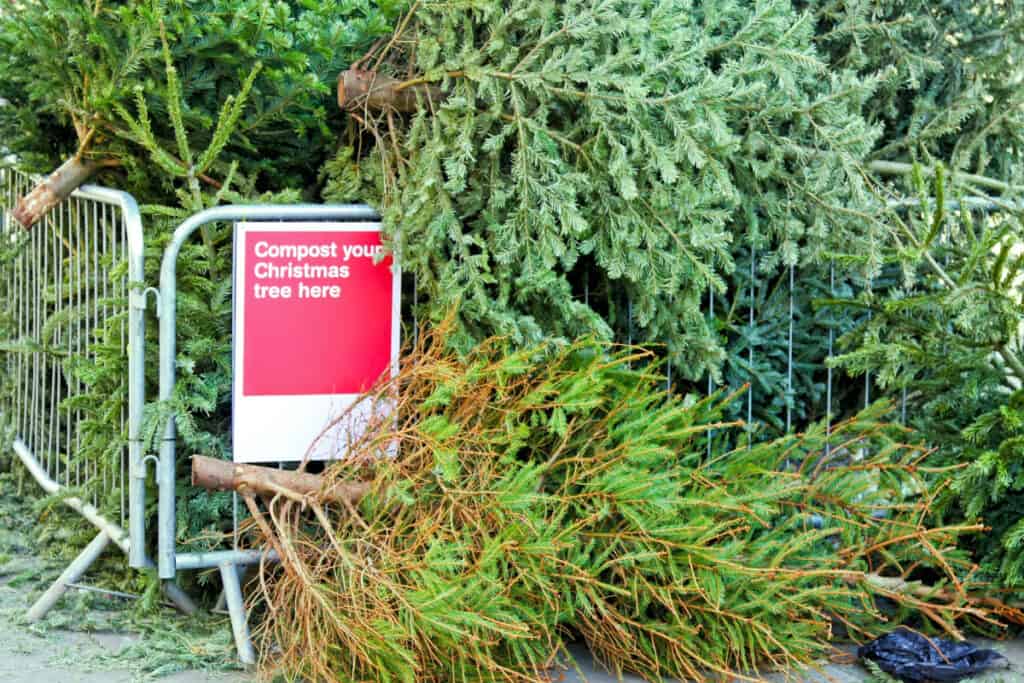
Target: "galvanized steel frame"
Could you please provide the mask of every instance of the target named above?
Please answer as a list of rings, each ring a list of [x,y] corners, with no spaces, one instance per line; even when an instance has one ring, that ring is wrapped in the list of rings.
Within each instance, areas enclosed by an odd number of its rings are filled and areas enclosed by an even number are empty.
[[[123,332],[127,362],[127,466],[122,463],[120,480],[116,482],[111,474],[111,486],[121,489],[121,523],[128,521],[128,532],[102,516],[94,506],[76,497],[68,497],[63,500],[99,529],[99,535],[31,609],[30,618],[39,619],[48,611],[70,583],[82,574],[111,540],[125,552],[130,566],[136,568],[154,567],[145,552],[145,469],[143,461],[142,420],[145,397],[145,296],[138,289],[145,278],[143,223],[137,203],[129,193],[93,185],[87,185],[78,189],[54,211],[59,228],[74,232],[78,239],[75,249],[85,249],[85,272],[88,280],[90,258],[93,265],[92,303],[95,319],[91,321],[94,331],[108,315],[116,315],[120,309],[109,310],[105,302],[100,317],[100,289],[106,297],[110,284],[114,294],[126,296],[127,324]],[[64,486],[51,477],[49,451],[43,464],[20,434],[14,434],[13,451],[45,491],[54,495],[70,484],[70,464],[66,470]],[[102,280],[99,262],[102,241],[103,256],[122,254],[127,266],[126,278],[118,284]],[[34,178],[10,168],[1,170],[9,199],[30,186]],[[47,233],[41,233],[46,223],[32,227],[32,246],[42,250],[43,257],[40,281],[51,274],[45,260]],[[169,594],[183,611],[193,611],[195,607],[184,593],[172,586]],[[68,414],[66,444],[70,451],[73,424]],[[58,251],[54,245],[54,274],[59,280],[62,270],[56,263]],[[33,398],[26,412],[43,406],[43,401]],[[75,265],[79,287],[82,282],[79,255]],[[5,231],[14,229],[13,220],[7,217],[4,222]],[[81,352],[81,331],[79,327],[76,352]],[[37,328],[43,311],[33,312]],[[127,511],[124,504],[125,478],[127,482]],[[55,455],[58,480],[60,475],[59,458]],[[80,471],[76,471],[76,483],[81,483]],[[47,446],[54,445],[51,432]],[[27,280],[16,284],[28,288]],[[41,300],[36,292],[36,309]],[[18,277],[11,273],[12,282]],[[89,307],[88,291],[85,300]]]
[[[164,252],[160,273],[159,304],[157,310],[159,318],[159,401],[168,401],[173,395],[176,379],[176,349],[177,261],[182,248],[191,235],[206,224],[248,221],[296,222],[301,221],[333,221],[374,222],[379,220],[378,214],[366,205],[240,205],[215,207],[193,215],[177,228]],[[236,549],[201,553],[177,553],[176,541],[176,425],[173,413],[165,425],[157,469],[158,499],[158,574],[167,583],[174,579],[177,569],[219,568],[239,659],[246,665],[255,663],[255,653],[251,642],[237,566],[258,562],[271,554]]]
[[[171,400],[176,382],[176,343],[177,261],[182,247],[192,234],[206,224],[248,221],[296,222],[301,221],[339,221],[370,222],[379,221],[379,216],[370,206],[349,204],[341,205],[240,205],[215,207],[193,215],[177,228],[164,252],[160,273],[159,318],[159,401]],[[257,562],[261,554],[238,550],[207,553],[176,553],[176,424],[172,414],[165,426],[157,470],[158,497],[158,566],[160,579],[173,579],[177,568],[215,568],[227,564],[241,564]]]

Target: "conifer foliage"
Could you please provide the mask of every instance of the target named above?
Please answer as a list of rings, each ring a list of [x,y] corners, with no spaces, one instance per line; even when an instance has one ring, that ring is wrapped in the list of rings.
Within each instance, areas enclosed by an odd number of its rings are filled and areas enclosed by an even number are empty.
[[[957,634],[957,621],[988,618],[968,597],[970,563],[950,547],[958,536],[980,526],[937,528],[919,524],[928,507],[919,468],[924,452],[900,443],[901,433],[878,421],[878,408],[825,434],[824,428],[739,450],[705,455],[706,432],[734,427],[720,421],[721,395],[696,402],[665,394],[664,378],[638,364],[650,355],[588,340],[515,349],[507,340],[488,340],[463,359],[447,349],[442,326],[410,353],[399,376],[362,400],[390,408],[327,474],[333,481],[372,481],[371,492],[353,507],[278,496],[264,505],[250,497],[253,541],[276,549],[282,564],[262,566],[259,583],[265,612],[260,631],[265,669],[305,680],[383,681],[540,680],[573,638],[581,638],[612,672],[635,671],[649,680],[678,677],[691,680],[774,667],[801,667],[826,650],[834,618],[858,638],[886,627],[873,599],[885,595],[906,614],[921,613],[937,627]],[[937,585],[925,587],[907,582],[922,572]]]
[[[822,376],[813,369],[824,357],[822,315],[811,315],[815,298],[853,297],[886,284],[885,255],[905,242],[899,216],[884,210],[887,202],[907,199],[906,185],[891,176],[909,174],[913,162],[952,165],[949,183],[966,194],[1009,195],[1020,168],[1019,133],[1024,117],[1017,100],[1024,56],[1021,11],[1002,2],[712,2],[416,2],[388,42],[352,66],[394,85],[396,106],[388,110],[380,97],[345,101],[351,118],[339,155],[327,165],[326,199],[367,199],[382,206],[395,244],[417,283],[421,314],[437,318],[459,303],[465,344],[498,332],[522,340],[593,332],[616,340],[665,344],[677,379],[759,384],[763,422],[778,427],[787,409],[804,420],[823,413]],[[802,390],[784,398],[788,351],[778,320],[789,265],[796,265],[799,294],[793,383]],[[861,313],[833,310],[826,321],[839,335],[858,323]],[[745,297],[755,308],[755,323],[744,329]],[[858,402],[849,390],[837,413]]]
[[[910,422],[937,450],[932,462],[942,465],[962,464],[964,468],[939,505],[946,519],[983,520],[993,531],[977,542],[976,555],[985,578],[1017,594],[1021,592],[1024,561],[1019,520],[1024,498],[1021,431],[1021,384],[1024,380],[1021,357],[1024,310],[1024,231],[1019,210],[974,211],[966,200],[946,207],[946,175],[941,169],[933,183],[927,183],[919,172],[914,176],[922,207],[911,212],[906,222],[908,247],[889,254],[888,259],[898,271],[899,286],[862,303],[873,314],[842,339],[847,351],[835,360],[854,373],[875,372],[877,381],[890,392],[906,392]]]
[[[865,237],[861,222],[829,209],[833,206],[866,203],[869,194],[857,164],[871,149],[881,130],[858,115],[878,81],[848,72],[831,73],[814,46],[815,15],[795,11],[789,2],[546,2],[493,0],[460,4],[417,2],[390,42],[361,64],[400,81],[397,91],[421,88],[419,110],[407,117],[354,100],[350,142],[327,168],[330,178],[325,195],[335,200],[374,197],[384,208],[395,247],[434,311],[445,311],[458,301],[466,333],[473,339],[499,332],[523,341],[585,333],[666,342],[674,359],[692,379],[717,366],[723,351],[702,310],[708,289],[725,290],[724,274],[732,270],[737,244],[769,250],[763,265],[797,262],[801,244],[819,255],[841,234],[846,245]]]
[[[23,168],[45,174],[71,155],[91,159],[107,170],[104,180],[148,202],[176,203],[167,180],[191,169],[207,190],[219,186],[233,160],[250,183],[247,192],[305,188],[316,176],[319,150],[327,150],[332,136],[330,122],[339,116],[329,105],[330,84],[338,70],[391,26],[399,5],[386,2],[273,2],[266,0],[160,0],[124,1],[27,0],[0,15],[0,128],[0,148],[17,154]],[[181,154],[171,117],[178,111],[197,148],[209,147],[216,133],[217,117],[247,90],[247,105],[238,112],[226,149],[230,161],[218,160],[214,168],[194,169]],[[174,174],[154,164],[138,132],[125,121],[124,111],[134,112],[141,101],[151,115],[153,137],[161,143],[168,162],[178,166]],[[180,82],[180,102],[169,94],[166,84],[165,46]]]

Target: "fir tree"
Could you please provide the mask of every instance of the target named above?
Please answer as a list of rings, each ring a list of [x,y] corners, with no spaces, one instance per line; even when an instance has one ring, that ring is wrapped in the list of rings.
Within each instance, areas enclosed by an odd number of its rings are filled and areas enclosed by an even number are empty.
[[[834,361],[854,373],[874,372],[882,387],[908,397],[908,421],[937,449],[932,464],[965,467],[951,490],[943,496],[945,518],[983,519],[994,531],[977,545],[977,558],[992,581],[1019,592],[1021,584],[1020,530],[1015,527],[1024,498],[1019,472],[1024,456],[1020,440],[1020,388],[1024,375],[1020,359],[1024,305],[1021,289],[1024,254],[1020,253],[1024,231],[1018,211],[974,212],[963,202],[958,210],[947,209],[944,173],[941,168],[932,186],[918,173],[915,177],[922,208],[913,210],[905,226],[914,244],[888,255],[901,283],[882,296],[866,297],[852,304],[873,314],[841,340],[847,351]]]
[[[400,105],[382,109],[381,98],[351,100],[347,143],[328,166],[325,198],[344,201],[369,198],[381,204],[396,248],[417,279],[417,299],[426,318],[460,305],[464,347],[493,332],[524,340],[594,333],[622,341],[665,344],[680,389],[702,389],[711,384],[755,382],[765,425],[784,425],[787,410],[802,419],[823,411],[823,377],[813,362],[824,358],[822,321],[844,333],[862,314],[834,309],[812,314],[813,301],[881,289],[895,284],[884,263],[888,251],[907,243],[902,217],[884,207],[907,198],[903,179],[919,159],[927,170],[944,161],[956,168],[949,181],[965,193],[1010,195],[1019,169],[1020,108],[1015,105],[1022,58],[1019,13],[995,3],[857,2],[799,3],[779,2],[520,3],[495,1],[460,4],[418,2],[388,44],[354,65],[394,84]],[[794,334],[798,362],[788,397],[788,333],[779,328],[790,266],[796,267],[800,302]],[[838,410],[848,410],[861,400],[855,384],[837,386]],[[755,325],[743,320],[749,308],[751,253],[755,262]]]

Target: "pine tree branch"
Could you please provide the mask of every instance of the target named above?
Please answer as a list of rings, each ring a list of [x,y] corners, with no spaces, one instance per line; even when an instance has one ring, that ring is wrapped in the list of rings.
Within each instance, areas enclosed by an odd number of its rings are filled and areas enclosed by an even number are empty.
[[[959,180],[1005,193],[1024,192],[1024,187],[1010,184],[987,176],[958,172],[952,172],[952,176],[955,180]],[[915,166],[911,163],[887,161],[874,161],[868,163],[867,168],[871,171],[882,175],[899,176],[911,175]],[[935,167],[921,167],[921,171],[926,177],[935,176]]]
[[[408,11],[386,46],[378,53],[374,66],[374,70],[378,69],[387,54],[401,37],[404,33],[420,5],[420,1],[417,0]]]
[[[142,142],[134,135],[128,131],[108,121],[96,121],[97,128],[101,127],[105,129],[112,135],[127,141],[144,146]],[[196,175],[199,180],[218,190],[223,189],[223,183],[204,173],[200,173]],[[164,149],[168,156],[187,173],[188,167],[185,161],[172,154]],[[103,162],[102,166],[123,166],[123,163],[111,164]]]

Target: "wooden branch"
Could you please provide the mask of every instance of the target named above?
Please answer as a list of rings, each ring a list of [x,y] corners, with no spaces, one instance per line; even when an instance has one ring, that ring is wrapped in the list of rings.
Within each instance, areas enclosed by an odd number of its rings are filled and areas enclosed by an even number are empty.
[[[30,228],[91,177],[100,167],[100,163],[82,159],[76,156],[68,160],[49,176],[39,183],[26,195],[19,200],[13,212],[14,218],[26,229]]]
[[[1000,617],[1019,624],[1024,620],[1024,603],[1018,602],[1005,602],[989,595],[980,595],[969,594],[965,596],[942,589],[938,589],[919,582],[908,581],[898,577],[884,577],[877,574],[867,573],[861,577],[869,586],[885,592],[902,594],[921,599],[939,599],[954,605],[961,601],[970,606],[979,606],[995,612]]]
[[[370,490],[370,482],[340,482],[328,487],[328,480],[319,475],[303,472],[290,471],[256,465],[238,464],[195,454],[192,458],[192,484],[206,489],[219,491],[234,490],[244,494],[268,496],[282,495],[302,503],[307,497],[319,501],[355,504]]]
[[[376,71],[352,68],[342,72],[339,76],[337,92],[339,108],[348,111],[357,111],[364,108],[374,111],[395,110],[401,112],[412,112],[418,110],[418,100],[423,99],[442,100],[444,96],[440,88],[432,84],[418,82],[414,83],[404,82]]]
[[[1003,193],[1012,193],[1020,191],[1024,188],[1012,185],[1003,181],[985,176],[957,171],[952,171],[951,174],[954,180],[973,184]],[[867,167],[870,171],[883,175],[898,176],[908,175],[913,172],[913,165],[909,163],[886,161],[879,160],[870,162]],[[934,167],[922,166],[921,171],[925,177],[932,177],[935,173]]]

